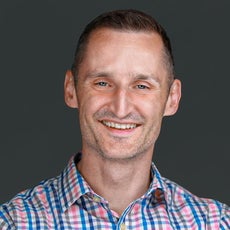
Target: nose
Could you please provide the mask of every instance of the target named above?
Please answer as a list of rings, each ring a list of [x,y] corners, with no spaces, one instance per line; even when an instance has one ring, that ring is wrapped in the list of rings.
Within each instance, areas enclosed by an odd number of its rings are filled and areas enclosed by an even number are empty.
[[[132,101],[131,94],[127,89],[117,88],[113,95],[113,97],[111,103],[111,109],[113,113],[118,117],[116,118],[120,118],[120,119],[124,118],[131,113],[132,105],[133,105]]]

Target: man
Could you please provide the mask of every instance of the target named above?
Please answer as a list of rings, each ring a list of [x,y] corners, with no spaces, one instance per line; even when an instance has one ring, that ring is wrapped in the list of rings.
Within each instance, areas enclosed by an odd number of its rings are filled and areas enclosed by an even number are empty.
[[[82,139],[82,151],[72,158],[67,167],[60,176],[43,182],[34,188],[21,193],[0,208],[0,229],[169,229],[230,229],[230,209],[226,205],[214,200],[198,198],[175,183],[162,177],[152,162],[154,146],[159,134],[163,117],[173,115],[177,110],[181,95],[181,84],[179,80],[175,79],[173,59],[170,42],[163,28],[151,17],[142,12],[131,10],[121,10],[102,14],[87,25],[79,40],[73,65],[71,70],[67,71],[64,84],[65,94],[65,100],[68,106],[78,109]]]

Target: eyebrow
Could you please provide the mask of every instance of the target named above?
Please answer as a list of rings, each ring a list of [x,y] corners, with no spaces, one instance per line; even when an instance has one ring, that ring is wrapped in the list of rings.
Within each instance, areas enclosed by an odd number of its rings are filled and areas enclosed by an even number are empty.
[[[134,73],[131,73],[128,75],[133,76],[134,76],[134,80],[145,80],[150,81],[156,83],[160,85],[162,81],[161,80],[158,76],[151,74]],[[100,72],[94,71],[96,72],[92,72],[86,73],[85,77],[89,78],[106,77],[111,78],[115,75],[110,72]]]
[[[156,83],[160,85],[161,83],[161,82],[160,78],[152,74],[146,75],[148,74],[135,74],[135,79],[138,80],[145,80],[150,81]]]
[[[111,77],[114,75],[112,73],[108,72],[100,72],[94,71],[96,72],[89,72],[84,75],[88,78],[106,77]]]

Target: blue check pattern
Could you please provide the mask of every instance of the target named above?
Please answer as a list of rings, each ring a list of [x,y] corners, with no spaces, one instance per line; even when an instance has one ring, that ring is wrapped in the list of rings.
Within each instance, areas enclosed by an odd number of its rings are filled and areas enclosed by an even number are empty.
[[[141,230],[145,229],[168,230],[218,230],[216,229],[226,230],[230,229],[230,208],[226,205],[215,200],[200,198],[194,195],[175,183],[161,176],[154,164],[152,164],[152,170],[153,180],[147,192],[140,198],[132,202],[120,216],[114,211],[110,210],[108,202],[94,192],[76,169],[76,163],[80,158],[80,153],[70,159],[68,166],[65,169],[58,177],[43,181],[38,186],[20,193],[10,201],[0,206],[0,230],[46,230],[50,229],[65,230],[77,229],[86,230],[102,229],[109,230],[129,230]]]

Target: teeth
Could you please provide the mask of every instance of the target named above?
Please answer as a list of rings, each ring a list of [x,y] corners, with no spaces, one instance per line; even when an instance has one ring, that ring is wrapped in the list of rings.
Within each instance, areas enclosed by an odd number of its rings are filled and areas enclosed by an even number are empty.
[[[119,129],[131,129],[136,127],[138,125],[134,124],[123,124],[111,122],[106,121],[102,121],[102,123],[108,127]]]

